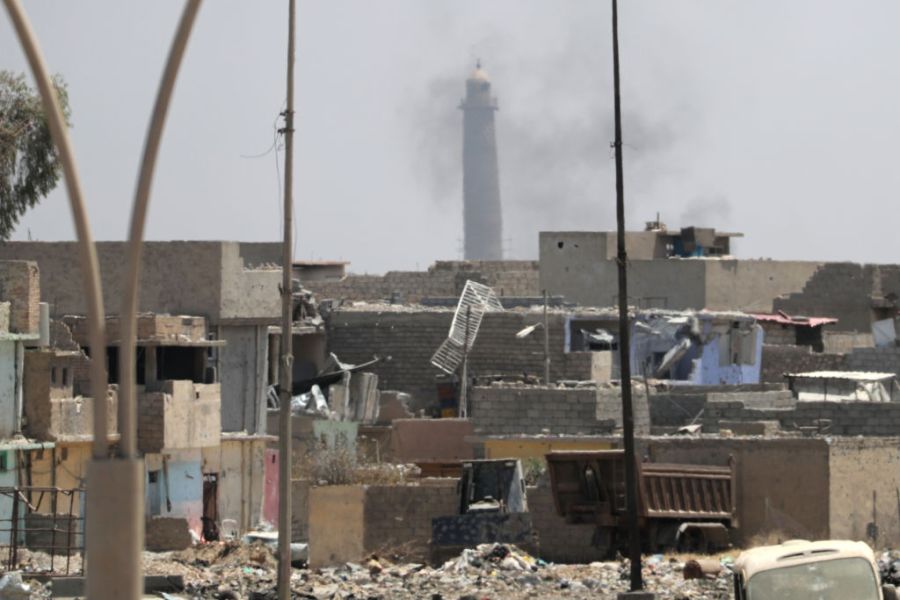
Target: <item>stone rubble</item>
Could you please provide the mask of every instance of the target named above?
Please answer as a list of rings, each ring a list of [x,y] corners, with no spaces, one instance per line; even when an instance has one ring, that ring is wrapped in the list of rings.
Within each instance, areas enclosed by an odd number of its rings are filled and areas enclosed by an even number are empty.
[[[437,568],[414,563],[396,564],[382,557],[372,556],[361,564],[351,563],[320,569],[295,568],[292,577],[293,598],[322,600],[498,600],[518,598],[546,599],[563,598],[600,600],[615,599],[617,593],[628,589],[628,560],[574,565],[551,564],[533,557],[513,546],[501,544],[484,544],[467,550]],[[217,543],[200,546],[183,552],[155,555],[147,553],[144,564],[148,572],[177,573],[185,578],[187,589],[179,594],[168,594],[169,599],[210,599],[275,600],[276,561],[270,547],[260,544]],[[722,600],[731,598],[732,581],[727,567],[711,578],[684,580],[685,558],[652,555],[644,558],[645,588],[656,593],[661,600]],[[721,562],[727,566],[731,559],[725,556]]]
[[[522,598],[541,600],[564,598],[579,600],[615,600],[617,593],[628,589],[629,564],[627,560],[568,565],[547,563],[512,546],[501,544],[484,544],[471,549],[435,568],[415,563],[396,564],[382,557],[371,556],[364,564],[350,563],[323,569],[294,568],[292,579],[293,598],[313,600],[508,600]],[[184,592],[157,594],[165,600],[276,600],[276,560],[270,546],[257,542],[250,544],[229,542],[203,544],[182,552],[144,553],[145,574],[183,576],[187,588]],[[697,562],[694,557],[653,555],[643,558],[643,573],[646,590],[655,592],[659,600],[732,600],[731,556],[700,558],[700,562],[718,561],[722,567],[718,575],[685,579],[685,566]],[[28,575],[11,572],[0,579],[0,600],[51,599],[51,585],[28,579]],[[877,556],[883,582],[900,586],[900,551],[884,551]]]

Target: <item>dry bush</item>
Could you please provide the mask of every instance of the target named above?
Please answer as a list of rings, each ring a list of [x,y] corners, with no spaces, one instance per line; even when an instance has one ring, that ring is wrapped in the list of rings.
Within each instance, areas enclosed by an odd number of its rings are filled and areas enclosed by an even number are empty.
[[[342,485],[356,483],[357,458],[352,448],[345,444],[338,444],[334,447],[324,448],[316,451],[312,456],[312,467],[311,478],[320,484],[333,485]]]
[[[309,449],[299,460],[295,460],[292,470],[293,478],[308,479],[319,485],[341,485],[354,484],[377,485],[399,485],[419,475],[419,469],[413,465],[403,465],[375,462],[356,452],[349,444],[339,442],[331,446],[323,444]]]

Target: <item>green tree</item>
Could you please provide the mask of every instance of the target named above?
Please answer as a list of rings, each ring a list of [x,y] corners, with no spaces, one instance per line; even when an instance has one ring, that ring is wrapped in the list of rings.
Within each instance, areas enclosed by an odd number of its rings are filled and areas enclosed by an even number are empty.
[[[28,85],[23,75],[0,70],[0,240],[8,240],[22,215],[55,188],[59,180],[61,168],[45,116],[39,94]],[[65,84],[58,75],[54,80],[62,109],[67,121],[69,117],[68,96]]]

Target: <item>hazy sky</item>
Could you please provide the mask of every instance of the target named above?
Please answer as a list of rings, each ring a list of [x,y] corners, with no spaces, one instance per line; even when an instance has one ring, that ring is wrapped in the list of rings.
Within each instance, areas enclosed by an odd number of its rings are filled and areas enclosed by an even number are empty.
[[[510,258],[536,258],[538,230],[609,229],[614,223],[609,3],[603,0],[300,0],[298,27],[296,171],[297,257],[344,258],[357,273],[425,267],[435,260],[461,256],[461,114],[457,107],[476,57],[482,58],[500,105],[497,121],[505,245]],[[829,0],[623,0],[620,9],[626,182],[629,228],[638,229],[658,211],[671,227],[696,224],[746,232],[736,246],[739,256],[900,262],[895,250],[900,130],[900,3],[891,0],[852,2]],[[272,147],[274,122],[283,105],[287,1],[209,1],[202,7],[173,101],[151,200],[147,239],[217,239],[270,240],[280,238],[278,152],[250,159]],[[138,160],[157,82],[182,4],[174,1],[39,1],[25,1],[51,68],[68,80],[74,127],[72,132],[96,239],[125,238]],[[21,221],[15,239],[72,239],[71,219],[62,186]],[[0,12],[0,69],[27,69],[5,14]]]

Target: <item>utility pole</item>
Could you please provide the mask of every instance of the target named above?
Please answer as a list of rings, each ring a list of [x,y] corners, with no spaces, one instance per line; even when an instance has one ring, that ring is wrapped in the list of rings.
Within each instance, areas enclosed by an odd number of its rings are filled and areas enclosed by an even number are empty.
[[[543,317],[544,351],[544,385],[550,386],[550,365],[549,342],[548,302],[548,292],[543,289]]]
[[[627,259],[625,237],[623,170],[618,27],[617,0],[612,0],[612,25],[615,135],[614,145],[615,155],[617,235],[618,292],[620,371],[622,402],[625,463],[627,526],[629,535],[630,589],[634,593],[643,590],[641,566],[641,550],[638,514],[636,471],[636,456],[634,444],[634,424],[630,367],[629,318],[627,288]]]
[[[292,330],[293,318],[292,273],[293,177],[294,89],[295,30],[296,1],[289,0],[288,46],[287,65],[287,97],[284,115],[285,125],[283,130],[285,142],[285,153],[282,278],[282,315],[280,361],[279,478],[278,569],[278,600],[291,600],[291,520],[292,429],[291,416],[292,382]]]
[[[467,400],[468,392],[468,368],[467,370],[469,344],[471,307],[466,305],[465,328],[463,350],[463,358],[461,368],[460,387],[460,391],[458,411],[459,418],[468,418],[468,412]]]

